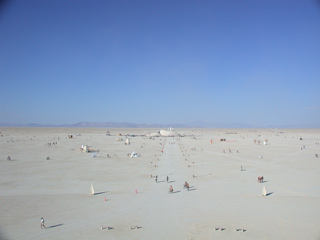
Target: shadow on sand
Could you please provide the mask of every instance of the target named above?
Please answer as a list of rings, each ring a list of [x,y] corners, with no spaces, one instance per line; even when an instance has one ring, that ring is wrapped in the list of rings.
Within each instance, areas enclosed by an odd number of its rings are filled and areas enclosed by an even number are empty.
[[[113,227],[108,227],[110,226],[106,227],[101,226],[101,229],[104,230],[113,230],[115,228]]]
[[[212,175],[212,173],[206,173],[208,174],[199,175],[195,176],[197,175],[192,176],[195,178],[199,177],[203,177]]]
[[[98,195],[103,194],[109,192],[107,191],[103,191],[105,192],[100,192],[94,193],[94,195]]]
[[[63,222],[62,224],[58,224],[47,227],[49,228],[53,228],[58,227],[64,225]]]
[[[271,193],[267,193],[266,196],[269,196],[275,192],[269,192]]]

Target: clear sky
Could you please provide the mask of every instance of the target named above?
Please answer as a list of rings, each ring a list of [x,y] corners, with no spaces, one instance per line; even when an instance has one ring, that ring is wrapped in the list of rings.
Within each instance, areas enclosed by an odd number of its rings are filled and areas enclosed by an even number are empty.
[[[189,123],[199,121],[218,123],[242,123],[258,125],[311,124],[320,124],[320,2],[313,0],[223,0],[219,1],[185,0],[144,0],[109,0],[56,0],[52,1],[36,0],[9,0],[0,6],[0,123],[29,123],[52,124],[75,123],[84,121],[99,122],[170,123]]]

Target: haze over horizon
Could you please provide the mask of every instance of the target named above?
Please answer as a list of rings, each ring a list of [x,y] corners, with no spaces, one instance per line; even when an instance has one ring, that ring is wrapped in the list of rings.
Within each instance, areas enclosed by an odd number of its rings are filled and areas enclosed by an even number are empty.
[[[19,124],[31,123],[48,124],[71,124],[81,122],[124,122],[158,124],[204,122],[215,123],[240,123],[260,126],[273,125],[320,125],[320,3],[316,1],[234,1],[121,1],[61,1],[22,0],[4,2],[0,7],[0,78],[1,84],[0,107],[0,123]]]

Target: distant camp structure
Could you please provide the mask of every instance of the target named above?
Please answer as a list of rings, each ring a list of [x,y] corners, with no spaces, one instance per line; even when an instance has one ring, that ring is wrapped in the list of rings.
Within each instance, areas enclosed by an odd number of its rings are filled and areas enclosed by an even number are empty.
[[[141,156],[139,154],[133,151],[130,155],[131,158],[135,158]]]
[[[170,130],[160,130],[160,135],[164,137],[172,137],[179,136],[179,134],[175,131],[170,128]]]
[[[169,130],[161,130],[155,133],[146,134],[146,137],[176,137],[181,135],[173,129],[171,128],[167,129]]]
[[[160,137],[160,135],[161,137],[160,132],[156,132],[158,133],[154,133],[146,134],[146,137],[151,137],[149,138],[156,137]]]
[[[89,151],[89,146],[87,145],[82,145],[82,150],[84,153],[88,153]]]

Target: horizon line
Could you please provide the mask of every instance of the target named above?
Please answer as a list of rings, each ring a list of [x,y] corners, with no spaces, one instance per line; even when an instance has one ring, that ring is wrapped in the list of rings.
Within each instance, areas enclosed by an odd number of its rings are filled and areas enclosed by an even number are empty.
[[[294,129],[319,129],[320,125],[314,124],[280,124],[276,125],[274,124],[262,125],[258,126],[253,124],[239,123],[214,123],[204,122],[182,123],[161,124],[157,123],[143,123],[121,122],[77,122],[79,123],[65,124],[50,124],[28,123],[24,123],[20,124],[14,123],[0,123],[0,127],[35,127],[55,127],[86,128],[167,128],[171,127],[176,128],[209,128],[207,129],[214,128],[220,129],[227,128],[237,128],[248,129],[252,128],[265,129],[273,129],[277,128]]]

